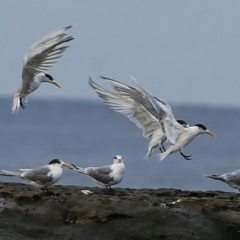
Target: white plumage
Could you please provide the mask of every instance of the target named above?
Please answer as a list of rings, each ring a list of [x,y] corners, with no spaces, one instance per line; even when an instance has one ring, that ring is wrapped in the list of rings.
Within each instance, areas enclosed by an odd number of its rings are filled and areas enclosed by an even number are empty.
[[[74,164],[70,164],[72,165],[71,169],[83,174],[85,174],[89,176],[100,185],[105,186],[110,189],[112,185],[115,185],[121,182],[123,178],[125,170],[125,166],[123,162],[123,159],[121,155],[116,155],[113,160],[113,164],[105,166],[97,167],[91,167],[83,168],[79,167]]]
[[[71,36],[69,36],[64,32],[72,26],[67,26],[56,30],[48,34],[41,39],[32,46],[24,57],[23,63],[22,76],[22,83],[16,90],[13,95],[12,110],[13,113],[17,112],[20,106],[25,109],[25,107],[22,102],[22,99],[27,100],[27,96],[38,88],[42,82],[46,82],[51,83],[55,85],[60,88],[60,85],[55,81],[51,75],[45,73],[48,69],[54,65],[61,56],[62,52],[69,46],[62,45],[65,43],[75,39]]]
[[[143,132],[143,136],[151,140],[150,141],[148,147],[148,151],[145,157],[147,159],[149,159],[152,153],[155,148],[159,147],[159,148],[162,153],[165,149],[162,143],[168,139],[165,134],[162,130],[161,126],[158,120],[158,111],[155,105],[143,91],[140,91],[132,87],[115,80],[104,77],[100,77],[110,82],[112,86],[117,92],[111,92],[98,85],[90,78],[89,81],[90,86],[95,90],[99,97],[103,99],[104,103],[116,111],[126,116],[140,128],[141,128]],[[188,126],[186,122],[182,120],[177,120],[181,126]]]
[[[232,188],[238,189],[240,192],[240,169],[238,169],[234,171],[229,173],[226,173],[218,175],[206,175],[206,177],[211,178],[217,180],[219,180],[227,184]]]
[[[170,144],[168,148],[164,153],[160,153],[160,160],[162,160],[172,153],[179,151],[182,156],[187,160],[191,160],[191,156],[185,155],[183,152],[183,148],[187,145],[197,136],[201,134],[207,134],[215,138],[215,135],[211,132],[202,124],[197,124],[193,126],[185,126],[177,122],[172,111],[171,107],[163,100],[159,99],[155,96],[150,93],[142,87],[140,83],[135,79],[133,79],[139,87],[141,91],[145,93],[148,98],[161,109],[159,113],[159,117],[158,118],[164,132]]]
[[[166,139],[170,145],[166,151],[163,146],[162,148],[165,152],[160,153],[160,160],[162,160],[171,154],[179,150],[181,154],[186,160],[190,160],[192,156],[185,155],[183,152],[183,148],[191,142],[197,135],[205,133],[215,137],[215,135],[211,132],[202,124],[198,124],[190,127],[184,120],[176,120],[169,104],[163,100],[159,99],[143,88],[141,84],[136,79],[132,78],[140,89],[139,90],[115,80],[104,77],[100,77],[112,83],[113,88],[118,92],[113,93],[99,86],[90,77],[89,82],[90,86],[96,91],[99,97],[103,99],[105,103],[115,110],[125,115],[139,127],[143,130],[143,135],[146,137],[151,139],[149,144],[148,151],[146,158],[149,158],[154,148],[160,146]]]
[[[72,167],[71,166],[71,165],[62,161],[58,159],[54,159],[50,161],[48,165],[43,166],[33,169],[20,169],[21,172],[16,172],[5,170],[1,170],[5,173],[4,174],[0,174],[1,176],[18,177],[27,181],[32,185],[36,187],[40,187],[44,189],[44,190],[48,190],[47,189],[46,187],[51,185],[57,182],[61,177],[63,172],[62,170],[62,166]]]

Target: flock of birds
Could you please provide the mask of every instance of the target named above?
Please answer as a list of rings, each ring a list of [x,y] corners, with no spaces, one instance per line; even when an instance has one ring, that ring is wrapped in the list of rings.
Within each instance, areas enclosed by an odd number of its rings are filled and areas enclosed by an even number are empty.
[[[127,117],[139,127],[143,132],[143,136],[149,139],[148,151],[144,159],[149,159],[154,149],[159,148],[160,152],[159,156],[160,162],[172,153],[179,152],[186,160],[190,160],[192,156],[184,154],[183,149],[187,145],[197,136],[201,134],[207,134],[215,138],[215,135],[202,124],[197,124],[191,127],[185,120],[176,120],[172,110],[168,103],[163,100],[158,98],[145,89],[137,80],[131,77],[136,84],[138,89],[107,77],[100,77],[109,82],[115,91],[112,92],[98,85],[89,77],[89,84],[103,101],[106,104],[111,108]],[[16,90],[13,95],[12,108],[12,113],[17,113],[20,107],[24,109],[23,99],[27,103],[27,97],[40,86],[42,82],[50,83],[61,88],[51,75],[45,72],[55,64],[67,47],[65,43],[75,39],[65,32],[72,26],[68,26],[58,29],[46,35],[33,45],[24,57],[22,75],[22,83]],[[79,173],[87,175],[94,179],[97,183],[111,190],[111,186],[117,184],[122,181],[124,174],[125,166],[121,155],[116,155],[113,160],[113,164],[100,167],[92,167],[82,168],[74,164],[64,162],[58,159],[51,160],[48,165],[43,166],[33,169],[20,169],[20,172],[16,172],[4,170],[0,175],[18,177],[27,181],[31,184],[41,188],[47,192],[47,187],[57,182],[61,177],[63,172],[62,167],[64,166]],[[233,172],[220,175],[206,175],[210,178],[223,181],[233,188],[240,189],[240,169]],[[168,142],[168,147],[165,149],[164,142]]]

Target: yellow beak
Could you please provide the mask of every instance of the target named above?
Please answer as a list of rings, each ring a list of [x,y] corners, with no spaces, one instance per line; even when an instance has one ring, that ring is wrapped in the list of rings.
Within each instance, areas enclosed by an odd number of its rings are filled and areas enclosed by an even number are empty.
[[[54,81],[51,83],[60,88],[62,87],[56,82]]]
[[[62,166],[69,167],[69,168],[73,166],[72,165],[68,163],[63,162],[65,163],[62,164]]]
[[[213,137],[216,137],[215,134],[214,134],[210,131],[206,131],[207,134]]]

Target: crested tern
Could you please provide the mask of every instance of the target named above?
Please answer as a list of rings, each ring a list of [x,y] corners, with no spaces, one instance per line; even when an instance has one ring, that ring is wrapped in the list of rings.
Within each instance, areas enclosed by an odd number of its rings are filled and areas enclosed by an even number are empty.
[[[73,166],[69,167],[69,168],[83,174],[90,176],[95,181],[99,184],[103,186],[106,186],[107,189],[111,190],[111,186],[120,183],[122,180],[124,175],[125,167],[122,156],[120,155],[116,155],[113,160],[113,164],[105,166],[97,167],[91,167],[83,168],[79,167],[74,164],[70,164]]]
[[[63,172],[62,167],[62,166],[71,167],[71,164],[63,162],[63,161],[58,159],[54,159],[50,161],[48,165],[41,166],[37,168],[33,169],[20,169],[21,172],[15,172],[6,170],[2,170],[5,174],[1,173],[0,175],[2,176],[17,177],[23,179],[27,181],[32,185],[36,187],[39,187],[48,192],[47,187],[48,186],[52,185],[55,183],[61,178]]]
[[[72,36],[68,36],[65,31],[72,27],[70,26],[66,26],[49,33],[34,44],[31,47],[25,56],[24,55],[22,74],[22,83],[16,90],[13,95],[12,111],[13,113],[17,112],[20,106],[24,109],[25,107],[22,102],[23,98],[27,103],[27,96],[38,88],[42,82],[45,82],[53,84],[58,87],[61,88],[61,87],[53,78],[50,74],[45,73],[48,69],[54,65],[61,56],[68,46],[64,46],[63,44],[70,41],[74,39]]]
[[[161,152],[165,151],[164,147],[163,142],[167,140],[166,136],[163,132],[158,120],[158,111],[149,99],[140,91],[132,87],[110,78],[100,77],[110,82],[112,86],[117,92],[114,93],[109,91],[98,85],[90,78],[89,81],[90,86],[95,90],[99,97],[103,99],[104,103],[116,111],[126,116],[140,128],[141,128],[143,132],[143,136],[150,139],[148,147],[148,151],[144,159],[149,159],[152,153],[155,148],[159,147]],[[176,120],[185,127],[189,126],[185,121],[181,120]]]
[[[142,86],[136,79],[132,78],[140,89],[142,98],[142,102],[146,100],[148,104],[143,107],[148,110],[148,114],[151,109],[159,107],[156,117],[156,113],[152,114],[156,119],[161,126],[161,131],[164,133],[167,140],[170,144],[168,148],[165,152],[160,153],[160,160],[162,160],[172,153],[179,151],[182,156],[187,160],[191,160],[191,156],[185,155],[183,152],[183,148],[191,142],[197,135],[205,133],[211,136],[215,137],[215,135],[211,132],[202,124],[197,124],[194,126],[189,126],[186,122],[181,120],[178,122],[175,118],[172,111],[171,107],[164,101],[159,99],[150,93],[145,89]],[[128,100],[133,98],[132,92],[135,92],[134,88],[130,87],[126,85],[116,81],[108,78],[101,77],[111,82],[115,90],[119,91],[119,95],[110,92],[104,89],[93,82],[90,77],[89,83],[92,88],[96,91],[99,97],[103,99],[105,103],[115,110],[129,117],[133,121],[137,124],[143,129],[150,126],[146,122],[144,128],[139,124],[141,118],[137,119],[133,119],[131,114],[135,113],[136,107],[133,105],[129,105],[133,108],[129,110],[130,107],[122,100],[126,95]],[[151,105],[148,103],[151,102]]]
[[[187,145],[197,136],[201,134],[207,134],[213,137],[216,137],[212,132],[207,129],[207,127],[202,124],[196,124],[192,126],[187,127],[182,125],[177,122],[172,111],[171,107],[163,100],[159,99],[153,95],[145,89],[143,87],[135,78],[132,78],[144,94],[155,104],[160,108],[159,114],[158,118],[161,125],[164,133],[165,133],[170,144],[168,148],[165,152],[159,154],[161,161],[169,155],[175,152],[179,151],[182,156],[187,160],[191,160],[191,155],[185,155],[183,152],[183,148]]]
[[[240,169],[238,169],[234,171],[229,173],[225,173],[220,175],[206,175],[206,177],[216,180],[219,180],[227,184],[232,188],[238,189],[240,193]]]

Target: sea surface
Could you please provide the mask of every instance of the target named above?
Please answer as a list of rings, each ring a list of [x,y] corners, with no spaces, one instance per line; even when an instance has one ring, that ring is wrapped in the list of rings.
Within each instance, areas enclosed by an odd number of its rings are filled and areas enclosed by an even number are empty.
[[[11,114],[11,99],[0,98],[1,106],[0,135],[0,169],[16,171],[20,168],[33,168],[46,164],[55,157],[82,167],[107,165],[112,163],[114,155],[122,154],[126,168],[124,179],[117,187],[130,188],[177,188],[185,190],[214,190],[235,191],[222,182],[206,178],[203,174],[218,174],[232,171],[240,167],[240,109],[234,109],[215,107],[171,105],[177,119],[184,119],[191,125],[202,123],[218,137],[214,138],[204,134],[197,137],[184,149],[184,153],[192,156],[192,160],[187,161],[178,153],[174,153],[160,162],[158,156],[159,150],[155,149],[151,158],[147,161],[143,159],[147,152],[148,140],[142,136],[142,131],[126,117],[114,111],[99,101],[94,102],[66,100],[37,100],[31,97],[24,110],[20,109],[17,114]],[[57,184],[87,186],[96,186],[97,184],[89,177],[64,168],[64,175]],[[0,176],[2,181],[17,182],[25,182],[17,178]]]

